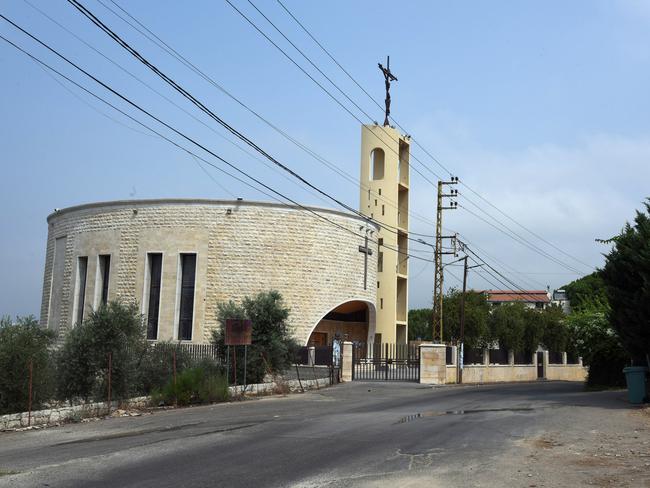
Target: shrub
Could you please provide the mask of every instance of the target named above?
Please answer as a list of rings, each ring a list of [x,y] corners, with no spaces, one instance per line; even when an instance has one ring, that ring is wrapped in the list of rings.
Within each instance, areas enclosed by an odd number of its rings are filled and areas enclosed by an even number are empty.
[[[54,338],[53,332],[40,327],[33,316],[17,317],[15,324],[7,317],[0,318],[0,414],[26,411],[28,406],[29,361],[32,360],[32,408],[36,409],[44,402],[49,401],[52,396],[54,385],[52,361],[48,348],[52,345]]]
[[[153,390],[159,390],[163,388],[173,376],[173,353],[176,352],[176,371],[178,372],[191,367],[192,362],[187,351],[170,342],[162,342],[149,345],[143,353],[136,361],[136,366],[138,373],[138,378],[137,385],[139,394],[148,394]]]
[[[186,369],[177,374],[176,382],[172,377],[163,388],[159,390],[155,389],[152,393],[152,401],[154,404],[162,402],[169,405],[173,404],[184,405],[195,403],[226,401],[229,397],[229,393],[227,381],[224,375],[219,372],[209,371],[202,367],[195,367]]]
[[[57,393],[60,399],[69,399],[80,397],[86,400],[92,397],[102,400],[107,397],[109,353],[111,353],[112,372],[111,370],[112,397],[116,399],[128,398],[140,389],[138,384],[140,380],[137,367],[148,347],[144,333],[144,323],[135,304],[123,304],[119,302],[111,302],[91,312],[81,325],[77,326],[70,331],[58,356],[58,378]]]
[[[568,316],[567,321],[572,342],[569,348],[575,350],[583,359],[583,363],[589,367],[587,384],[594,387],[625,386],[625,380],[622,370],[627,362],[627,355],[620,343],[618,336],[608,322],[606,309],[598,304],[589,308],[585,306],[581,309],[573,312]]]
[[[609,321],[618,334],[624,347],[635,364],[642,365],[650,365],[650,202],[649,198],[645,203],[643,211],[637,211],[633,224],[627,223],[620,234],[612,239],[613,247],[607,257],[602,273],[609,304]]]
[[[291,366],[294,352],[297,347],[296,341],[291,335],[288,323],[289,309],[284,306],[280,293],[276,291],[270,291],[261,293],[252,298],[248,297],[244,298],[241,304],[237,304],[232,301],[225,303],[218,304],[217,318],[221,325],[220,329],[213,332],[212,341],[219,346],[219,350],[224,364],[226,364],[226,351],[224,331],[226,320],[230,318],[249,318],[252,322],[252,345],[248,347],[247,362],[247,383],[258,383],[262,381],[266,373],[280,373],[287,370]],[[237,362],[237,378],[243,378],[244,371],[243,358],[240,352]],[[233,347],[230,354],[234,354]]]

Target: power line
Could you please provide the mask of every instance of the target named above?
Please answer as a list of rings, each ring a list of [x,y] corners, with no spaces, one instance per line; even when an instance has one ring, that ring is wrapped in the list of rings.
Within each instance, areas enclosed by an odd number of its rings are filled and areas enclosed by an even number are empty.
[[[595,269],[590,265],[570,254],[520,223],[493,204],[470,187],[465,183],[461,181],[462,185],[479,198],[496,210],[501,214],[535,237],[558,251],[564,255],[585,266],[590,269]],[[276,1],[301,28],[354,83],[381,109],[381,105],[363,87],[335,58],[297,18],[280,0]],[[450,175],[454,174],[446,167],[432,154],[415,139],[412,136],[412,142],[428,155],[433,161]],[[492,215],[488,213],[480,206],[475,204],[466,196],[465,198],[482,212],[496,220]],[[392,115],[391,118],[402,131],[409,133]],[[423,164],[424,167],[437,176],[429,167]],[[525,239],[511,230],[512,232],[523,240]]]
[[[561,261],[545,251],[533,244],[515,237],[479,215],[466,207],[462,205],[458,206],[470,214],[504,234],[540,255],[565,268],[575,272],[580,273],[577,269]]]
[[[592,270],[597,269],[592,265],[590,265],[570,254],[566,252],[559,247],[555,245],[538,234],[529,229],[507,214],[500,209],[467,185],[465,183],[461,182],[462,185],[479,198],[486,203],[496,210],[504,216],[516,224],[520,227],[566,256],[587,267]]]
[[[67,58],[1,14],[0,18],[8,22],[91,79],[119,98],[165,127],[237,171],[261,186],[301,208],[360,238],[364,237],[335,222],[330,220],[311,209],[300,204],[240,169],[236,166],[196,141],[155,116],[71,61]],[[185,148],[131,116],[92,92],[73,80],[29,53],[4,37],[0,36],[5,41],[28,56],[33,60],[52,71],[92,96],[113,108],[123,115],[183,150],[189,153]],[[224,171],[202,158],[201,159],[215,168]]]
[[[308,189],[303,187],[284,173],[279,170],[249,151],[241,145],[218,132],[215,128],[199,118],[134,74],[96,48],[36,6],[32,4],[29,0],[22,0],[28,5],[63,30],[133,79],[169,103],[211,131],[216,135],[228,143],[232,145],[256,161],[276,172],[288,181],[311,194],[325,203],[323,197]]]
[[[261,35],[287,58],[293,64],[332,99],[359,123],[364,125],[364,122],[354,114],[339,100],[317,80],[309,73],[283,49],[274,41],[254,22],[239,9],[232,4],[230,0],[224,0],[243,18]],[[430,184],[435,188],[436,184],[409,163],[409,167],[411,168]],[[379,124],[376,124],[388,137],[398,144],[398,141]],[[369,122],[375,122],[372,117],[363,112],[368,118]],[[429,168],[427,169],[439,179],[443,179]],[[426,168],[426,167],[416,156],[411,155],[417,161]],[[399,153],[390,147],[391,151],[399,157]],[[307,58],[312,65],[315,64],[300,51],[303,56]],[[380,140],[376,134],[372,133],[376,138]],[[279,30],[273,23],[272,25]]]
[[[350,78],[377,107],[382,110],[384,109],[378,101],[357,81],[315,37],[280,0],[276,0],[278,3],[288,14],[302,29],[327,55],[346,75]],[[412,138],[413,142],[428,155],[444,170],[451,176],[453,173],[449,170],[414,139]],[[390,119],[405,133],[409,133],[391,114]],[[441,180],[442,178],[435,173],[430,168],[424,167]]]
[[[339,200],[310,182],[299,174],[272,156],[245,135],[226,122],[202,103],[189,92],[150,62],[134,48],[105,24],[89,10],[76,0],[67,0],[93,23],[134,57],[152,71],[159,77],[198,108],[235,136],[247,144],[270,161],[304,184],[336,203],[340,206],[364,219],[382,227],[391,232],[398,234],[399,230],[395,227],[385,225],[366,216],[360,212]]]
[[[526,273],[522,273],[517,271],[506,263],[502,261],[490,254],[482,248],[468,239],[466,235],[458,233],[458,235],[464,243],[466,243],[470,245],[486,256],[506,269],[511,273],[518,275],[526,275]],[[531,278],[529,282],[527,280],[525,281],[529,283],[533,283],[537,286],[545,287],[547,285]]]
[[[474,257],[472,259],[478,264],[484,265],[495,274],[490,273],[495,279],[503,284],[508,283],[504,286],[513,286],[515,289],[521,296],[530,298],[534,301],[537,301],[534,296],[529,293],[529,291],[523,289],[518,285],[493,267],[493,266],[488,263],[466,245],[465,244],[464,249]],[[502,291],[507,291],[505,290],[499,290]]]
[[[352,183],[372,192],[376,198],[386,202],[392,207],[397,209],[397,202],[373,191],[361,181],[356,179],[333,163],[329,161],[284,131],[247,105],[206,74],[153,32],[140,21],[113,0],[109,0],[127,16],[139,26],[133,24],[107,5],[101,0],[97,1],[113,14],[141,35],[203,79],[223,93],[261,121],[298,147],[316,160]],[[429,220],[413,211],[408,212],[414,219],[433,226]],[[412,233],[416,235],[426,236],[422,234]],[[396,231],[396,227],[391,227]],[[386,226],[389,224],[381,224]]]
[[[224,163],[252,181],[307,212],[359,238],[366,237],[353,231],[346,227],[331,220],[309,207],[302,205],[242,170],[233,164],[185,134],[163,121],[103,82],[15,23],[0,13],[0,17],[85,75],[119,98],[157,122],[186,140]],[[124,116],[189,154],[200,159],[214,168],[282,203],[279,199],[253,186],[185,148],[176,142],[130,115],[73,80],[4,37],[0,35],[0,38],[29,57],[34,61],[47,68],[76,86],[80,89],[112,108]],[[395,252],[401,254],[424,261],[430,261],[424,258],[406,253],[387,245],[382,244],[382,246]],[[370,239],[375,245],[378,241]]]

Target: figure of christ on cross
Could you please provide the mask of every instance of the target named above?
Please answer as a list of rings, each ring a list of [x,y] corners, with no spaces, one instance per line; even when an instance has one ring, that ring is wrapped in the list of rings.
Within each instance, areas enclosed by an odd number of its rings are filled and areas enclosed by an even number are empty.
[[[378,63],[378,67],[383,74],[385,79],[386,98],[385,99],[385,115],[384,126],[389,126],[390,105],[391,101],[390,92],[390,85],[391,81],[398,81],[397,77],[396,77],[391,73],[389,64],[391,59],[387,55],[387,65],[385,69],[380,62]]]

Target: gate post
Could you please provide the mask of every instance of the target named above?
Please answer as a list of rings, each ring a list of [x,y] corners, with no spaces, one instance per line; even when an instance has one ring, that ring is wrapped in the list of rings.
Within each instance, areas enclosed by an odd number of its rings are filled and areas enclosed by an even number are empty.
[[[419,344],[420,358],[420,378],[419,382],[423,384],[446,384],[446,344]]]
[[[308,366],[311,367],[315,365],[315,347],[313,346],[309,346],[307,350],[308,350],[308,359],[307,357]]]
[[[348,341],[344,341],[342,345],[341,360],[341,382],[347,382],[352,380],[353,362],[353,343]]]

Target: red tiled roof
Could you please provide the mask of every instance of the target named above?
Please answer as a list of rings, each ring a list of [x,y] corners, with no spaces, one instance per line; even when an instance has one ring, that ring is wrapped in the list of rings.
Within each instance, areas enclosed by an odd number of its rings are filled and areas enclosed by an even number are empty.
[[[550,300],[546,291],[544,290],[525,290],[521,291],[517,290],[487,290],[483,291],[488,295],[488,302],[540,302],[549,303]]]

